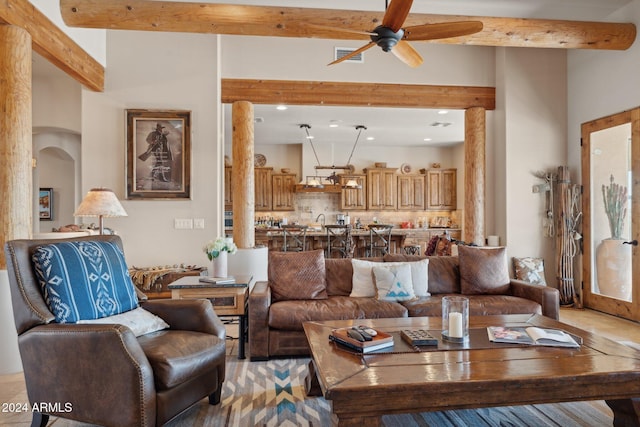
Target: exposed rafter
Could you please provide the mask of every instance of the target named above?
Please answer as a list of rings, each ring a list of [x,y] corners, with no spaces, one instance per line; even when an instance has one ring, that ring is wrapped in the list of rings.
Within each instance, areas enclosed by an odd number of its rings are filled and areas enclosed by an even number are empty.
[[[0,5],[0,24],[14,25],[24,29],[31,35],[33,49],[67,74],[88,88],[95,91],[104,91],[104,67],[96,61],[27,0],[1,0]]]
[[[60,0],[62,16],[67,25],[76,27],[176,32],[207,33],[243,35],[322,38],[327,39],[351,39],[362,40],[362,30],[375,27],[382,20],[383,12],[278,7],[140,0]],[[410,14],[405,22],[406,26],[467,20],[481,20],[484,26],[482,31],[467,36],[436,40],[431,43],[465,44],[490,46],[624,50],[632,45],[636,36],[636,26],[631,23],[613,23],[534,19],[418,14]],[[355,33],[331,31],[330,27],[353,29]]]

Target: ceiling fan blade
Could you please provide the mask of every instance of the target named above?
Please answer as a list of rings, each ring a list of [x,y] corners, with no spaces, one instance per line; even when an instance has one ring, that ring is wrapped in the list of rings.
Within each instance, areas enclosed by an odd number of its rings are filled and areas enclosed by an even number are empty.
[[[402,39],[391,51],[396,57],[408,65],[413,68],[417,67],[423,63],[423,59],[417,51],[412,47],[410,43]]]
[[[334,61],[328,64],[329,65],[333,65],[342,62],[355,56],[376,45],[374,42],[369,42],[369,43],[358,49]]]
[[[337,32],[353,34],[359,34],[365,36],[377,36],[377,33],[367,31],[363,31],[347,28],[335,27],[315,24],[309,23],[300,23],[301,26],[306,27]]]
[[[483,28],[483,23],[480,21],[459,21],[455,22],[449,22],[430,24],[426,24],[404,28],[404,39],[414,41],[442,39],[463,36],[480,32]]]
[[[413,0],[392,0],[383,18],[382,26],[390,28],[395,32],[401,29],[408,15],[412,5]]]

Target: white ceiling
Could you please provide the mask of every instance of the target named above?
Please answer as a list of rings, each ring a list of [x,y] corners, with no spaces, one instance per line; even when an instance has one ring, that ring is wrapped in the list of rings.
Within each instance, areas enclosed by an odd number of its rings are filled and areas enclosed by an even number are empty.
[[[431,145],[444,146],[458,143],[464,140],[464,112],[453,110],[444,115],[439,115],[437,110],[338,107],[291,106],[283,112],[270,105],[254,105],[254,116],[263,120],[255,125],[256,142],[260,144],[287,144],[304,142],[306,134],[298,125],[305,123],[311,125],[310,133],[314,136],[314,143],[331,142],[353,144],[357,135],[356,125],[364,125],[368,129],[362,133],[362,143],[368,136],[376,139],[366,142],[371,145]],[[607,21],[608,16],[633,0],[413,0],[412,13],[450,14],[579,20]],[[384,10],[384,0],[353,0],[346,2],[339,0],[244,0],[238,2],[244,4],[363,10]],[[34,52],[34,76],[63,75],[60,71]],[[225,104],[225,135],[229,138],[231,134],[231,119],[230,106]],[[430,127],[433,122],[452,123],[446,127]],[[231,3],[227,0],[204,0],[208,3]],[[331,121],[338,121],[338,128],[328,128]]]

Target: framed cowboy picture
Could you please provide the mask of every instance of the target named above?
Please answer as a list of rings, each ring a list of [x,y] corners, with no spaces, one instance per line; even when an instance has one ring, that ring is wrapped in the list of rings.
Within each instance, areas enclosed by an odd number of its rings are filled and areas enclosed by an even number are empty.
[[[190,199],[190,111],[128,109],[126,113],[127,155],[127,182],[126,195],[127,199]]]

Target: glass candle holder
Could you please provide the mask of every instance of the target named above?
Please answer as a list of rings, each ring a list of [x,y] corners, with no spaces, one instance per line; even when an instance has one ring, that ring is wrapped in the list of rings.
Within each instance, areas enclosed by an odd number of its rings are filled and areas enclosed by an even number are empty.
[[[442,336],[444,340],[452,342],[465,342],[469,336],[469,302],[468,298],[456,296],[447,296],[442,298]]]

